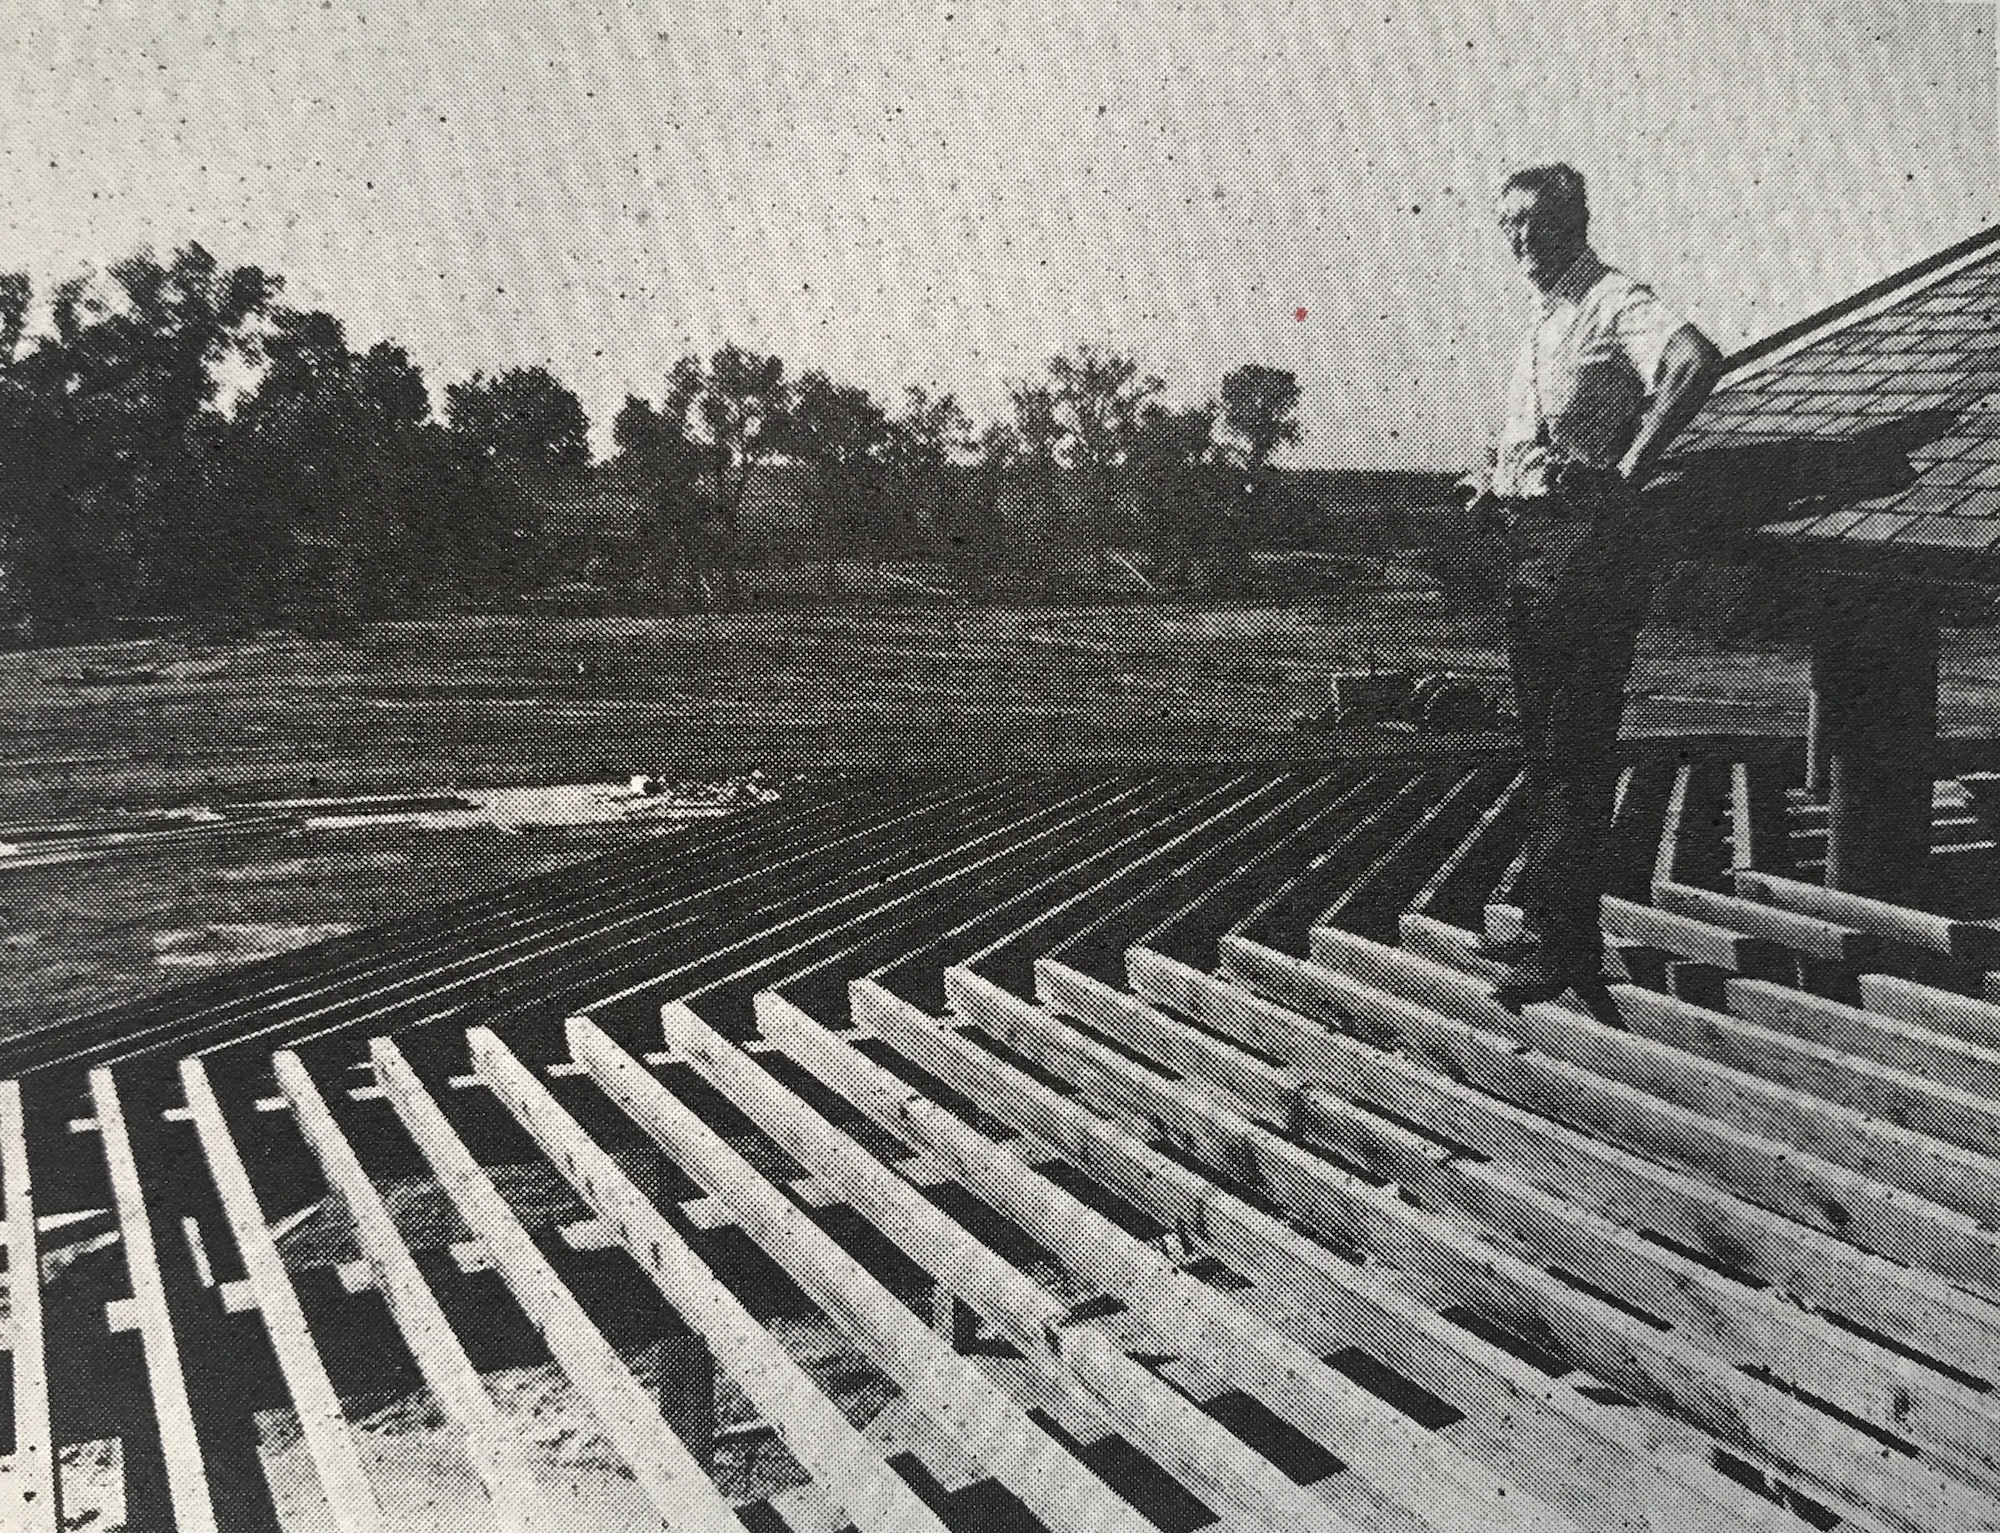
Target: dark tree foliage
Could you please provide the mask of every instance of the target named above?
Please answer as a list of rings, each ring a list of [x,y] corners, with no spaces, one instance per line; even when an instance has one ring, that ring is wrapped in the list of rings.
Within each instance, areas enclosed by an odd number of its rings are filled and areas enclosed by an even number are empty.
[[[1238,441],[1242,462],[1253,471],[1263,471],[1278,446],[1295,445],[1304,439],[1304,431],[1296,416],[1301,392],[1296,373],[1256,364],[1246,364],[1225,375],[1220,384],[1221,422]]]
[[[1228,529],[1220,524],[1217,467],[1218,448],[1214,435],[1218,408],[1212,403],[1177,411],[1153,402],[1143,406],[1132,436],[1127,469],[1139,515],[1148,528],[1152,566],[1170,581],[1186,582],[1196,562],[1229,545]]]
[[[751,352],[732,343],[723,345],[706,364],[698,357],[681,358],[670,374],[663,415],[688,421],[688,435],[695,443],[701,463],[700,485],[704,540],[715,549],[726,600],[739,604],[742,596],[739,574],[741,513],[753,477],[779,449],[788,424],[790,397],[784,360]]]
[[[834,382],[821,370],[805,372],[791,388],[788,409],[775,439],[776,447],[810,468],[807,498],[827,553],[829,585],[834,584],[837,561],[881,540],[884,530],[887,493],[885,458],[891,435],[887,410],[862,387]]]
[[[444,460],[435,472],[440,480],[420,541],[432,556],[426,572],[433,590],[449,585],[467,597],[490,600],[519,593],[537,570],[545,528],[540,504],[526,487],[533,475],[585,469],[590,462],[587,415],[576,395],[540,365],[489,375],[481,373],[446,388]]]
[[[1103,558],[1114,539],[1119,473],[1128,458],[1143,409],[1166,388],[1160,377],[1141,374],[1136,358],[1082,343],[1049,362],[1049,395],[1066,462],[1078,473],[1089,524],[1087,530],[1093,549]]]
[[[689,431],[693,395],[687,388],[670,385],[663,404],[657,407],[639,396],[628,395],[613,422],[616,468],[643,486],[648,501],[637,528],[641,554],[662,594],[675,606],[704,606],[713,554],[706,531],[699,487],[708,456]]]
[[[225,269],[202,247],[190,244],[164,263],[147,253],[111,265],[102,278],[66,280],[48,298],[48,332],[31,335],[31,287],[25,276],[0,281],[0,447],[10,467],[0,505],[17,597],[40,631],[56,637],[138,606],[162,610],[207,610],[236,603],[267,558],[267,543],[229,506],[227,431],[214,409],[223,368],[259,360],[260,329],[281,284],[255,267]]]
[[[234,425],[235,492],[247,513],[283,534],[291,551],[276,600],[287,609],[362,612],[398,608],[436,583],[430,562],[437,554],[419,539],[427,514],[423,496],[443,448],[421,372],[401,347],[383,341],[360,355],[349,349],[340,322],[326,313],[279,312],[265,345],[268,364],[260,382],[237,408]]]
[[[887,498],[902,547],[911,552],[919,551],[935,535],[944,533],[953,518],[953,465],[972,449],[972,425],[953,393],[934,396],[920,386],[906,389],[902,409],[887,419],[887,437],[882,454],[887,477]]]

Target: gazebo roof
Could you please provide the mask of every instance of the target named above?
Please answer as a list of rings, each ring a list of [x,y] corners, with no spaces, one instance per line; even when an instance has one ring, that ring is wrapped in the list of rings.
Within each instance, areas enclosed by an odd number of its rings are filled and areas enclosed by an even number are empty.
[[[1943,430],[1909,452],[1912,482],[1864,499],[1796,503],[1792,515],[1763,525],[1760,535],[1848,556],[1872,551],[1893,564],[1902,555],[1921,556],[1934,566],[1940,554],[1979,558],[2000,552],[2000,230],[1988,230],[1754,344],[1730,359],[1729,375],[1677,446],[1677,454],[1810,439],[1839,443],[1893,423],[1934,414],[1950,418]]]

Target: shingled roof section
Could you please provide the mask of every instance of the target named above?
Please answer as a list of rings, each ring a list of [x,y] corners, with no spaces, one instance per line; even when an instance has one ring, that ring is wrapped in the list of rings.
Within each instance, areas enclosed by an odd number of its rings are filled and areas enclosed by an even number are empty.
[[[1761,527],[1762,536],[1851,555],[1872,549],[1893,560],[1898,553],[1971,557],[2000,555],[2000,230],[1989,230],[1748,347],[1730,359],[1729,375],[1677,446],[1677,455],[1808,439],[1837,443],[1896,421],[1940,411],[1955,417],[1944,433],[1909,453],[1914,482],[1861,500],[1801,502],[1789,508],[1794,514]]]

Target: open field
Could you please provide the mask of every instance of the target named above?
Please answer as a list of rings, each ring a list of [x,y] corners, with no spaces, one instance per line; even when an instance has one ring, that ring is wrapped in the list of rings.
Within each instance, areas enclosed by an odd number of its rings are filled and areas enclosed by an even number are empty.
[[[0,824],[162,828],[136,813],[201,805],[248,813],[248,801],[623,781],[636,772],[711,783],[761,768],[779,792],[805,795],[832,773],[905,769],[980,774],[1005,768],[1303,760],[1418,750],[1489,752],[1506,746],[1498,736],[1427,741],[1380,731],[1304,732],[1295,721],[1324,707],[1330,673],[1371,664],[1462,671],[1505,689],[1493,622],[1452,613],[1423,591],[1383,591],[1295,607],[1115,606],[1040,610],[847,608],[658,619],[468,619],[373,626],[352,644],[275,638],[223,649],[156,643],[0,655]],[[383,820],[273,817],[262,833],[162,838],[151,848],[42,866],[0,857],[0,1022],[79,1015],[330,929],[383,920],[672,830],[655,819],[524,814]],[[1640,732],[1799,735],[1804,723],[1804,663],[1798,654],[1726,651],[1656,628],[1642,650],[1628,726]],[[1947,661],[1946,718],[1956,731],[2000,731],[1992,640],[1965,635]],[[32,852],[35,842],[0,829],[0,839]]]

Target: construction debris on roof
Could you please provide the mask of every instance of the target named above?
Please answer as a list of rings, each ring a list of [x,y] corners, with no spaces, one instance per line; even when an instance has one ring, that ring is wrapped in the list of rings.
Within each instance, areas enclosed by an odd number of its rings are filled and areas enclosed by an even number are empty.
[[[2000,1524],[2000,931],[1967,908],[1919,912],[1808,883],[1822,827],[1773,763],[1653,750],[1625,771],[1615,829],[1621,877],[1607,908],[1623,1028],[1560,1004],[1510,1014],[1487,1000],[1473,929],[1502,926],[1525,825],[1510,767],[856,784],[843,798],[774,804],[396,926],[352,935],[11,1043],[0,1109],[10,1359],[0,1526],[178,1528],[1168,1529],[1982,1529]],[[1991,799],[1981,779],[1936,794],[1938,869],[1992,867]]]

